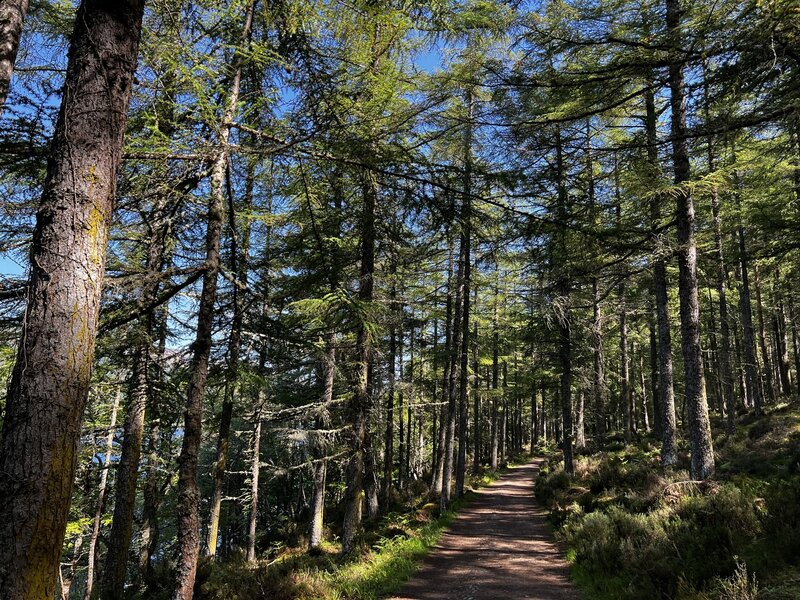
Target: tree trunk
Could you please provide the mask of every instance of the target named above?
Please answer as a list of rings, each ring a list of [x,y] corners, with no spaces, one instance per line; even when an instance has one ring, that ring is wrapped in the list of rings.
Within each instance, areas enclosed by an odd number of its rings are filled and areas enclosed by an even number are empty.
[[[324,438],[319,434],[315,434],[312,445],[313,492],[312,498],[309,537],[309,545],[312,550],[318,550],[323,540],[324,504],[327,469],[327,460],[325,460],[327,449]],[[336,357],[335,334],[331,333],[327,341],[325,354],[322,366],[322,374],[323,388],[320,400],[321,406],[319,412],[323,417],[327,415],[328,407],[332,403],[335,378],[335,363]],[[319,417],[316,424],[317,429],[327,426],[327,419]],[[385,502],[388,506],[388,497]]]
[[[754,264],[753,270],[754,278],[754,285],[756,297],[756,312],[758,324],[758,341],[762,359],[765,391],[766,393],[766,401],[775,403],[775,390],[772,366],[767,345],[765,322],[763,311],[762,297],[758,265]]]
[[[499,411],[498,407],[499,397],[499,340],[498,315],[499,275],[495,264],[495,278],[492,327],[493,331],[492,383],[492,410],[491,437],[491,450],[490,465],[492,470],[496,470],[498,466],[499,438]]]
[[[779,268],[777,266],[774,272],[774,283],[772,292],[774,305],[773,312],[773,335],[775,343],[776,361],[778,365],[779,377],[781,384],[782,395],[789,396],[792,392],[792,384],[790,372],[786,326],[786,316],[783,298],[780,288]]]
[[[401,384],[401,388],[398,394],[398,468],[397,485],[400,490],[405,489],[405,478],[404,473],[405,461],[404,457],[405,453],[405,384],[404,377],[405,372],[404,353],[403,308],[401,304],[400,309],[400,327],[398,341],[399,367],[398,371]]]
[[[238,238],[235,209],[232,197],[229,201],[230,255],[230,272],[236,279],[233,285],[233,314],[228,342],[228,358],[225,375],[224,396],[218,431],[216,457],[213,467],[213,485],[210,508],[206,549],[206,556],[213,558],[217,554],[219,526],[230,442],[231,425],[239,378],[239,361],[244,313],[244,304],[241,290],[246,289],[249,264],[249,251],[251,228],[251,221],[249,217],[245,217],[240,243]],[[250,161],[246,178],[243,207],[245,214],[249,213],[252,205],[255,170],[255,165]]]
[[[657,439],[663,440],[663,409],[661,405],[660,390],[658,383],[659,378],[658,363],[658,344],[652,304],[648,310],[648,326],[650,349],[650,385],[653,402],[653,414],[652,418],[653,432]]]
[[[202,413],[212,340],[213,315],[217,292],[217,278],[220,268],[220,240],[223,221],[224,185],[229,153],[228,141],[239,98],[244,53],[237,51],[234,55],[231,66],[232,80],[221,123],[219,135],[220,147],[212,165],[210,186],[211,190],[207,224],[205,269],[202,286],[187,396],[182,447],[178,461],[179,465],[176,512],[178,540],[177,581],[174,600],[190,600],[193,594],[200,544],[198,469],[198,457],[202,434]],[[255,0],[251,0],[246,6],[242,30],[239,40],[241,48],[247,45],[252,27]]]
[[[81,422],[90,383],[109,228],[143,15],[143,0],[121,0],[115,4],[96,0],[83,0],[79,8],[71,41],[62,103],[50,152],[48,168],[31,247],[31,271],[18,356],[8,390],[0,451],[0,599],[54,598],[75,469]]]
[[[665,259],[666,250],[662,234],[659,229],[661,217],[661,198],[654,195],[651,200],[651,226],[654,246],[653,253],[653,284],[657,326],[659,387],[661,414],[661,437],[662,441],[661,460],[663,466],[671,466],[677,463],[676,438],[676,424],[674,396],[671,334]],[[660,174],[657,146],[657,117],[652,79],[645,96],[646,106],[646,129],[648,153],[648,161],[653,172],[654,185]]]
[[[530,432],[531,440],[531,454],[533,454],[535,448],[539,441],[539,426],[537,404],[537,388],[535,382],[532,382],[531,393],[531,434]]]
[[[714,457],[705,392],[702,353],[700,338],[700,322],[694,225],[695,213],[692,195],[687,189],[681,189],[676,196],[678,244],[680,314],[684,363],[685,398],[687,403],[691,453],[691,476],[695,479],[706,479],[714,474]],[[672,153],[675,181],[678,186],[690,182],[690,165],[687,139],[686,116],[686,104],[683,65],[676,59],[670,62],[668,78],[670,90]],[[666,20],[667,30],[674,43],[673,52],[679,51],[681,41],[679,32],[681,19],[680,0],[666,0]]]
[[[448,252],[448,275],[446,285],[447,293],[445,315],[445,347],[443,355],[445,359],[443,369],[439,435],[437,445],[437,455],[432,487],[433,495],[442,495],[444,472],[446,460],[446,451],[449,416],[449,394],[452,345],[452,306],[453,302],[452,293],[453,257],[452,242]]]
[[[13,73],[23,26],[23,22],[28,10],[29,0],[4,0],[0,5],[0,114],[1,114],[10,89],[10,83]]]
[[[574,474],[572,439],[572,403],[571,398],[572,372],[572,345],[570,291],[570,282],[566,264],[558,266],[562,272],[558,272],[557,291],[561,305],[561,314],[557,315],[558,323],[560,382],[560,398],[562,413],[563,442],[562,446],[565,471],[570,475]],[[556,150],[558,201],[557,210],[559,225],[557,236],[558,253],[566,260],[567,254],[566,232],[568,215],[568,194],[565,181],[566,175],[564,163],[561,133],[560,128],[556,132]]]
[[[365,451],[369,451],[367,435],[367,429],[372,401],[372,390],[371,371],[372,351],[369,340],[368,323],[359,321],[356,337],[357,372],[357,383],[349,408],[352,431],[350,435],[351,456],[346,467],[345,511],[342,535],[342,552],[349,555],[354,549],[355,539],[361,524],[364,480],[364,471]],[[364,203],[361,222],[361,260],[358,299],[363,303],[370,303],[373,298],[375,263],[375,246],[376,232],[375,215],[378,193],[377,182],[373,173],[364,171],[363,196]]]
[[[598,448],[602,449],[604,445],[606,432],[604,415],[605,397],[604,362],[602,323],[602,313],[599,288],[597,278],[593,278],[592,282],[593,300],[593,319],[592,328],[593,350],[593,386],[594,408],[594,431]]]
[[[458,384],[461,380],[460,375],[461,351],[463,327],[462,322],[463,314],[463,303],[465,256],[464,236],[462,231],[460,242],[458,264],[456,279],[456,291],[453,315],[453,327],[450,363],[451,363],[448,390],[447,427],[445,450],[445,456],[440,507],[443,512],[449,507],[452,492],[451,488],[454,468],[456,460],[455,453],[455,440],[458,412],[458,401],[460,397]]]
[[[622,411],[624,438],[626,445],[631,443],[632,439],[631,391],[629,375],[628,334],[627,325],[627,311],[625,307],[625,289],[624,285],[620,285],[620,309],[619,317],[620,339],[620,403]]]
[[[117,415],[120,402],[121,390],[116,390],[105,447],[105,451],[99,485],[98,499],[88,551],[88,558],[84,599],[89,600],[92,596],[94,580],[94,569],[96,558],[96,546],[100,535],[106,495],[108,473],[110,468],[111,455],[116,428]]]
[[[462,238],[462,261],[458,283],[462,300],[462,305],[460,322],[461,328],[459,384],[459,396],[458,457],[456,469],[456,496],[460,498],[464,495],[464,488],[466,469],[466,458],[468,442],[467,435],[469,400],[469,384],[470,316],[471,256],[471,216],[472,172],[473,102],[472,89],[466,91],[466,123],[464,135],[464,169],[463,196],[461,216]]]
[[[127,576],[127,567],[133,530],[133,526],[146,408],[154,403],[149,377],[153,336],[155,325],[155,315],[152,309],[143,316],[140,327],[133,330],[132,338],[136,348],[130,385],[130,395],[123,430],[123,441],[121,457],[117,469],[114,509],[100,595],[103,599],[115,599],[122,595]],[[167,238],[171,229],[169,220],[164,213],[164,206],[155,206],[155,226],[151,233],[145,269],[152,282],[143,286],[139,303],[140,308],[146,310],[157,297],[159,286],[154,276],[163,271]]]
[[[262,424],[262,412],[266,399],[263,387],[258,392],[258,408],[254,417],[255,422],[252,434],[250,484],[250,503],[248,519],[247,551],[246,558],[248,562],[254,562],[256,558],[257,526],[259,495],[260,463],[260,455]],[[323,461],[315,465],[315,472],[314,477],[315,489],[317,493],[318,466],[321,465],[321,473],[322,501],[324,507],[325,467],[326,463]]]
[[[482,431],[481,407],[479,387],[478,323],[476,319],[473,324],[472,340],[473,372],[473,439],[474,446],[473,453],[473,473],[479,473],[481,465]],[[478,292],[477,287],[473,290],[473,310],[477,313]]]
[[[577,450],[583,450],[586,446],[584,420],[584,392],[582,388],[579,393],[578,401],[576,411],[575,443]]]
[[[642,421],[643,426],[646,433],[650,433],[651,430],[649,413],[648,408],[648,399],[647,388],[645,378],[644,358],[644,354],[640,353],[639,369],[640,387],[641,391],[642,401],[641,405]]]
[[[745,368],[746,394],[746,404],[754,408],[756,416],[761,416],[763,399],[759,382],[758,369],[755,346],[755,337],[752,316],[752,310],[751,295],[749,283],[749,262],[743,225],[740,221],[738,232],[738,237],[740,272],[740,309],[743,331],[743,344]]]
[[[795,371],[795,378],[799,389],[800,387],[800,341],[796,321],[794,307],[794,303],[792,299],[789,300],[789,317],[791,332],[793,351],[793,355]]]
[[[390,327],[388,370],[388,387],[386,403],[386,425],[384,441],[384,461],[382,495],[384,507],[388,510],[392,482],[394,455],[394,420],[395,386],[397,355],[397,347],[396,326],[394,322]],[[396,266],[393,266],[391,274],[392,278],[392,286],[390,295],[391,309],[394,313],[399,313],[397,309]]]

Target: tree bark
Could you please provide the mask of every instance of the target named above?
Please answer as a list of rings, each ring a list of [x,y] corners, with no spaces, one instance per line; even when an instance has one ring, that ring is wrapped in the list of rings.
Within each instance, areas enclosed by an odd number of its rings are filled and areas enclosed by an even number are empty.
[[[561,371],[560,382],[560,398],[562,413],[563,442],[562,447],[565,471],[572,476],[574,472],[572,438],[572,403],[571,396],[572,374],[572,348],[570,284],[568,266],[563,263],[557,276],[557,291],[561,305],[561,314],[557,315],[558,323],[559,366]],[[568,213],[568,194],[565,181],[566,175],[563,154],[561,131],[559,127],[556,131],[556,170],[558,195],[557,202],[557,214],[559,221],[557,236],[558,253],[565,262],[568,255],[566,235]]]
[[[392,485],[394,454],[394,421],[395,385],[397,354],[396,326],[394,322],[390,327],[388,370],[388,387],[386,403],[386,423],[384,443],[384,469],[381,495],[382,495],[384,507],[389,508],[389,497]],[[392,311],[397,314],[396,267],[393,266],[391,274],[393,278],[390,299]]]
[[[212,340],[213,316],[217,293],[217,278],[220,268],[220,244],[224,205],[224,182],[229,156],[228,141],[239,98],[244,54],[238,50],[232,58],[230,87],[222,117],[219,135],[220,148],[212,164],[210,185],[211,191],[206,238],[205,269],[200,300],[187,396],[187,406],[184,416],[184,434],[178,463],[179,467],[176,511],[178,539],[177,579],[174,600],[191,600],[193,593],[200,547],[198,457],[202,434],[202,413]],[[252,26],[255,0],[251,0],[246,6],[239,43],[241,47],[247,46]]]
[[[10,89],[10,83],[15,66],[24,19],[28,11],[29,0],[3,0],[0,4],[0,114],[1,114]]]
[[[579,450],[585,449],[586,445],[584,421],[584,398],[585,394],[582,388],[578,395],[578,401],[576,409],[575,443],[576,448]]]
[[[370,450],[367,446],[367,429],[372,401],[372,390],[371,371],[372,351],[369,341],[368,325],[362,320],[358,325],[356,337],[357,373],[356,387],[349,408],[352,431],[350,435],[351,456],[346,468],[345,509],[342,537],[342,552],[347,555],[353,551],[357,533],[361,525],[364,478],[365,450]],[[358,298],[363,303],[370,303],[373,298],[375,262],[375,242],[376,238],[375,215],[378,191],[374,173],[365,172],[363,185],[364,189],[363,198],[364,203],[361,222],[361,260]]]
[[[472,387],[474,396],[473,401],[473,473],[479,473],[481,465],[482,431],[481,406],[479,388],[478,322],[476,318],[473,324],[472,339],[473,383]],[[476,287],[473,291],[473,310],[477,311],[478,291]]]
[[[231,425],[239,378],[239,361],[244,313],[244,304],[239,286],[246,288],[249,263],[249,252],[251,225],[249,217],[245,219],[240,242],[238,238],[233,199],[230,197],[229,216],[230,240],[230,273],[236,277],[236,281],[233,285],[233,314],[228,342],[228,358],[225,375],[224,396],[218,429],[216,457],[213,467],[213,482],[206,549],[207,556],[213,558],[216,554],[218,543],[219,526],[230,442]],[[252,204],[254,180],[254,163],[248,165],[247,179],[245,185],[243,208],[245,214],[250,211]]]
[[[260,455],[262,424],[262,413],[266,398],[263,386],[258,393],[258,408],[254,416],[255,423],[252,433],[250,483],[250,504],[248,518],[248,529],[246,558],[248,562],[254,562],[256,558],[257,529],[259,494],[260,466]],[[315,493],[318,494],[317,479],[321,472],[322,502],[324,506],[325,470],[326,463],[324,461],[315,465],[314,479],[315,487]]]
[[[624,438],[626,444],[630,444],[632,440],[631,388],[629,374],[628,332],[627,325],[627,310],[625,306],[625,287],[621,283],[619,292],[620,296],[619,320],[620,336],[620,403],[622,411]]]
[[[498,316],[499,274],[495,264],[495,278],[492,327],[493,331],[492,382],[492,410],[491,437],[491,450],[490,465],[492,470],[498,469],[499,435],[499,411],[498,407],[499,397],[499,339]]]
[[[744,228],[740,220],[738,231],[738,237],[740,272],[740,309],[743,331],[743,344],[745,368],[746,394],[746,403],[754,409],[756,416],[761,416],[763,400],[759,381],[758,368],[755,346],[755,337],[752,316],[751,292],[749,282],[749,261],[745,238]],[[737,201],[741,210],[740,202],[737,195]]]
[[[537,401],[537,390],[536,383],[532,381],[531,394],[531,429],[530,433],[531,445],[530,443],[531,450],[531,454],[533,454],[535,448],[539,441],[539,427]]]
[[[653,282],[657,324],[659,388],[661,413],[661,438],[662,442],[661,461],[663,466],[671,466],[677,463],[676,438],[676,423],[673,378],[672,347],[665,256],[665,244],[659,229],[661,217],[661,198],[654,195],[651,200],[651,227],[653,239]],[[658,180],[660,173],[657,146],[657,118],[653,86],[651,82],[645,95],[646,111],[646,130],[648,154],[648,161],[653,172],[653,179]]]
[[[714,474],[714,457],[705,392],[701,343],[696,257],[697,253],[694,229],[695,212],[692,195],[687,189],[681,189],[676,196],[678,243],[679,284],[680,314],[684,363],[685,395],[688,413],[691,453],[691,476],[695,479],[706,479]],[[685,86],[682,63],[676,58],[670,62],[668,77],[670,92],[672,148],[672,157],[675,183],[680,186],[689,182],[691,174],[687,139]],[[673,51],[678,52],[681,43],[679,31],[681,20],[680,0],[666,0],[666,22],[667,30],[675,45]]]
[[[759,347],[762,359],[765,392],[767,402],[775,402],[775,390],[772,366],[768,351],[762,300],[759,270],[756,263],[753,267],[754,281],[754,285],[756,297],[756,312],[758,327],[757,331]]]
[[[779,274],[779,270],[776,266],[774,273],[773,298],[774,302],[773,317],[773,323],[775,343],[777,357],[776,360],[779,366],[779,370],[782,392],[785,396],[789,396],[792,392],[792,385],[789,360],[789,356],[787,336],[787,325],[786,312],[783,295],[781,291],[781,286]]]
[[[452,293],[453,257],[452,244],[451,242],[448,252],[448,273],[446,285],[447,292],[445,314],[445,334],[444,363],[443,368],[439,434],[437,445],[437,455],[432,487],[433,494],[441,496],[442,492],[446,457],[447,434],[448,434],[450,374],[451,364],[450,356],[452,352],[452,306],[453,302]]]
[[[472,211],[471,207],[472,183],[473,98],[471,89],[467,89],[465,102],[467,111],[464,135],[464,170],[463,195],[461,216],[462,238],[462,261],[460,265],[458,283],[462,300],[460,323],[461,329],[459,383],[459,396],[458,457],[456,469],[456,496],[460,498],[464,495],[464,488],[466,469],[466,458],[468,442],[467,435],[469,400],[469,378],[470,322],[471,246]]]
[[[456,290],[453,315],[453,327],[450,362],[451,362],[448,390],[447,423],[444,468],[442,482],[442,494],[440,500],[440,507],[443,512],[449,507],[452,491],[452,484],[453,472],[456,460],[455,453],[455,440],[458,412],[458,384],[460,377],[461,350],[463,327],[462,323],[463,313],[464,269],[464,260],[465,250],[463,232],[460,241],[458,264],[456,278]]]
[[[66,526],[82,418],[91,375],[108,236],[143,15],[143,0],[122,0],[113,4],[99,0],[84,0],[79,7],[70,46],[65,84],[31,249],[31,271],[21,341],[8,392],[0,449],[0,599],[49,598],[56,596],[60,554]]]

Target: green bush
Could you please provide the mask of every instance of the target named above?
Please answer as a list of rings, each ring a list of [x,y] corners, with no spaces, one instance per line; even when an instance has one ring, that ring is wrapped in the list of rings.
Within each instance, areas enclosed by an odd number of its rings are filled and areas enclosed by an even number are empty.
[[[535,487],[535,495],[537,500],[545,506],[551,507],[556,499],[564,492],[569,489],[571,482],[570,476],[560,467],[554,467],[545,465],[542,468],[537,479]]]
[[[789,562],[796,564],[800,563],[800,477],[794,477],[788,480],[778,481],[770,487],[765,496],[765,513],[763,521],[764,529],[772,549]]]
[[[755,504],[749,496],[733,485],[723,485],[703,495],[684,496],[672,506],[662,505],[658,509],[642,512],[632,511],[625,501],[583,515],[579,512],[569,516],[560,531],[570,548],[570,558],[599,597],[637,600],[675,598],[680,594],[681,585],[686,590],[723,590],[737,569],[736,551],[754,540],[762,529]],[[638,467],[631,470],[617,468],[614,475],[644,485]],[[697,598],[726,598],[719,595],[705,595]]]

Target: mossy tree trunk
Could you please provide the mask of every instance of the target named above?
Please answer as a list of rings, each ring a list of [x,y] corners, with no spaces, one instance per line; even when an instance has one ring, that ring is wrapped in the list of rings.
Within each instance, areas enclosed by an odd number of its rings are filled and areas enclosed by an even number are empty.
[[[0,599],[50,599],[56,595],[59,565],[75,471],[80,429],[91,376],[108,237],[134,73],[136,66],[144,5],[144,0],[84,0],[79,7],[71,40],[64,88],[31,248],[31,269],[21,339],[8,393],[0,449]]]

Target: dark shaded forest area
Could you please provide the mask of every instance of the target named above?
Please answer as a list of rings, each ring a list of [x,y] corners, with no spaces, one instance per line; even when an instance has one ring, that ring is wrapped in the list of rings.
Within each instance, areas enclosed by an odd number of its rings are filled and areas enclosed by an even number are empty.
[[[0,507],[0,600],[99,598],[379,598],[396,591],[475,488],[532,454],[549,458],[535,484],[586,598],[785,599],[800,597],[800,298],[792,291],[800,273],[800,8],[799,0],[619,0],[455,1],[305,0],[0,0]]]

